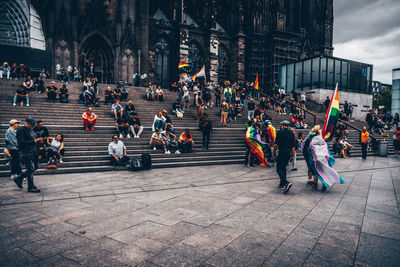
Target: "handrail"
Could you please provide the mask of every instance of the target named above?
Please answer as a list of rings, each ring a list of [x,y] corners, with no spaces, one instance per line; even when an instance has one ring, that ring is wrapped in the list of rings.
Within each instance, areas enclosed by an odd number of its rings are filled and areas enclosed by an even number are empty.
[[[293,105],[302,110],[306,113],[310,114],[313,118],[313,124],[316,125],[316,115],[313,113],[305,109],[289,100],[284,100],[287,102]],[[277,100],[272,97],[269,96],[263,92],[260,92],[261,95],[275,102],[277,102]],[[306,117],[305,118],[306,120]]]

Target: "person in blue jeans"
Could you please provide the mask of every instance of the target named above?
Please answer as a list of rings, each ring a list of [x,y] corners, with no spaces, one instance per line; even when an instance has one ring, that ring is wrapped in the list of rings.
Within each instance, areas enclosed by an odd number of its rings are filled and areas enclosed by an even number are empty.
[[[166,131],[165,131],[161,133],[163,141],[164,141],[167,149],[167,154],[170,154],[172,150],[173,149],[174,149],[176,154],[180,154],[178,143],[176,139],[176,136],[172,133],[171,132],[169,128],[167,128]]]
[[[29,95],[27,91],[24,87],[25,86],[20,85],[16,91],[16,93],[13,99],[13,106],[16,106],[17,103],[20,103],[22,107],[23,106],[23,102],[25,102],[27,107],[29,107]]]
[[[251,98],[249,103],[248,104],[248,120],[250,120],[253,115],[254,117],[254,113],[256,105],[255,106],[254,100],[255,99]]]

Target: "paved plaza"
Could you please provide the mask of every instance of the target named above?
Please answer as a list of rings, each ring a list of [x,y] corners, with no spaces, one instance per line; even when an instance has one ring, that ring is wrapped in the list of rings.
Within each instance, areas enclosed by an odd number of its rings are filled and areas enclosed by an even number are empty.
[[[306,185],[306,167],[304,162],[298,162],[298,172],[288,171],[293,187],[286,196],[277,188],[278,180],[275,169],[234,165],[164,169],[157,169],[135,173],[125,171],[97,173],[36,176],[36,185],[42,189],[41,194],[28,194],[25,189],[20,191],[8,177],[0,179],[0,266],[237,266],[350,266],[354,265],[400,266],[400,217],[399,213],[400,189],[400,159],[371,157],[366,162],[356,158],[337,160],[335,167],[346,181],[345,185],[338,185],[324,193],[315,191]]]

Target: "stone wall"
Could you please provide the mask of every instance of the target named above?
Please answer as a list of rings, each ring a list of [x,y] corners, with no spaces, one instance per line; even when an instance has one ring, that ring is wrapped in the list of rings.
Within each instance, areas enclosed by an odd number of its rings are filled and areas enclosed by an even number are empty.
[[[339,101],[341,108],[345,101],[353,104],[354,109],[353,114],[353,118],[359,120],[364,121],[367,113],[372,107],[372,95],[341,91],[339,89]],[[326,89],[315,89],[311,90],[304,91],[307,98],[312,100],[317,103],[323,104],[327,96],[330,98],[332,97],[334,91]]]

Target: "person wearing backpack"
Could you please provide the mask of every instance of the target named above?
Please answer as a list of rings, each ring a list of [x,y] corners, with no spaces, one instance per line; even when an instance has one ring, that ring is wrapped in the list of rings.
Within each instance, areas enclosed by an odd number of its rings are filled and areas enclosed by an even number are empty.
[[[111,161],[114,166],[125,166],[129,163],[130,159],[127,154],[125,145],[122,141],[118,140],[118,135],[113,135],[112,138],[112,142],[109,143],[108,147],[108,151],[110,158]]]

